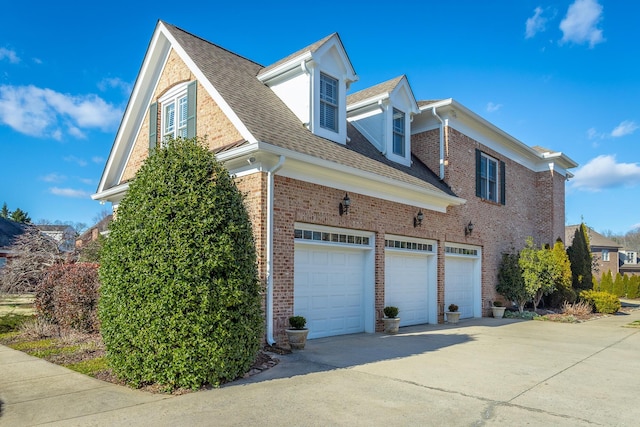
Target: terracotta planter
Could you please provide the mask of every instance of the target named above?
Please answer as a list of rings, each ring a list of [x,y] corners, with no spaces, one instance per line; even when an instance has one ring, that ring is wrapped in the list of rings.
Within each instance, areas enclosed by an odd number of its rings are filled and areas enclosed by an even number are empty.
[[[446,316],[446,322],[450,324],[457,324],[459,320],[460,316],[460,312],[445,312]]]
[[[306,343],[307,337],[309,330],[307,329],[286,329],[285,331],[287,335],[289,343],[292,349],[304,349]]]
[[[504,314],[506,307],[498,307],[494,306],[492,307],[493,317],[496,318],[501,318],[505,315]]]
[[[399,328],[400,318],[396,317],[397,318],[389,318],[385,317],[381,320],[383,320],[384,326],[384,332],[388,334],[395,334],[398,332]]]

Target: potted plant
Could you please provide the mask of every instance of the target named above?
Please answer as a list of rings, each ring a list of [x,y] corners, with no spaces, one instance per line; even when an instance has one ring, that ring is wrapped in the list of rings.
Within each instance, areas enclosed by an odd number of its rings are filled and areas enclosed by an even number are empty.
[[[309,330],[305,328],[306,322],[306,318],[302,316],[290,316],[289,319],[289,324],[291,328],[285,329],[288,339],[290,345],[292,349],[304,349],[306,343],[307,337]]]
[[[500,301],[494,301],[492,307],[493,318],[501,318],[505,315],[504,314],[506,308],[502,302]]]
[[[396,306],[386,306],[383,310],[385,317],[382,319],[384,323],[384,332],[388,334],[395,334],[398,332],[400,319],[398,316],[399,310]]]
[[[460,314],[458,311],[459,307],[455,304],[451,303],[448,307],[448,311],[444,314],[446,314],[446,322],[452,324],[457,324],[459,320]]]

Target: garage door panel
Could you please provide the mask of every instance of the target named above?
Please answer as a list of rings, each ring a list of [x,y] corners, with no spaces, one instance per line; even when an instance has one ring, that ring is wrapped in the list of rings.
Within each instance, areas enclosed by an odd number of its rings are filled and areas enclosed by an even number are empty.
[[[401,326],[428,323],[428,301],[429,269],[428,258],[423,254],[417,255],[400,252],[387,251],[385,258],[385,305],[394,305],[400,309]]]
[[[355,249],[341,247],[296,245],[295,252],[294,287],[294,314],[305,316],[309,330],[309,338],[364,332],[364,251]]]
[[[448,256],[445,262],[445,309],[449,304],[453,303],[459,306],[460,318],[469,318],[474,317],[474,307],[475,301],[474,297],[475,291],[475,287],[480,285],[476,283],[475,272],[475,263],[480,261],[475,258],[452,257]]]

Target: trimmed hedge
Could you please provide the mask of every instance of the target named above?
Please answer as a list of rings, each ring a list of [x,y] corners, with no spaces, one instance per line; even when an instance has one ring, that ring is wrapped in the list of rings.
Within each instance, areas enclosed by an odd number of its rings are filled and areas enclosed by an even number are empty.
[[[99,330],[99,323],[97,313],[99,285],[98,272],[98,265],[93,263],[77,263],[73,264],[56,264],[48,269],[43,280],[40,281],[36,287],[35,306],[37,314],[48,321],[67,329],[74,329],[86,332],[95,332]]]
[[[616,313],[620,309],[621,305],[618,297],[607,292],[601,292],[590,290],[580,292],[580,298],[591,305],[595,312],[606,314],[611,314]]]
[[[165,147],[154,151],[140,169],[119,206],[116,219],[110,226],[111,231],[102,248],[100,274],[102,285],[99,311],[109,364],[120,378],[135,386],[152,383],[164,385],[167,389],[198,388],[206,383],[216,386],[246,373],[257,356],[263,334],[263,321],[255,249],[251,224],[242,196],[228,172],[205,146],[195,139],[185,140],[167,140]]]

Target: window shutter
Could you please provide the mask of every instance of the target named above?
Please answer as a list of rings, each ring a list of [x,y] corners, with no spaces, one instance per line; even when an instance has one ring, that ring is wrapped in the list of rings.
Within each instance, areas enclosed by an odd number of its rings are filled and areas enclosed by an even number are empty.
[[[155,102],[150,105],[149,112],[149,150],[151,151],[157,147],[157,139],[158,117],[158,104],[159,103]]]
[[[500,184],[500,203],[503,205],[507,204],[506,203],[506,181],[505,176],[506,174],[505,163],[504,161],[500,161],[499,176]]]
[[[187,138],[192,138],[196,136],[196,101],[197,81],[194,81],[188,84],[187,91]]]
[[[478,149],[475,150],[476,160],[476,196],[480,198],[482,194],[481,185],[481,151]]]

